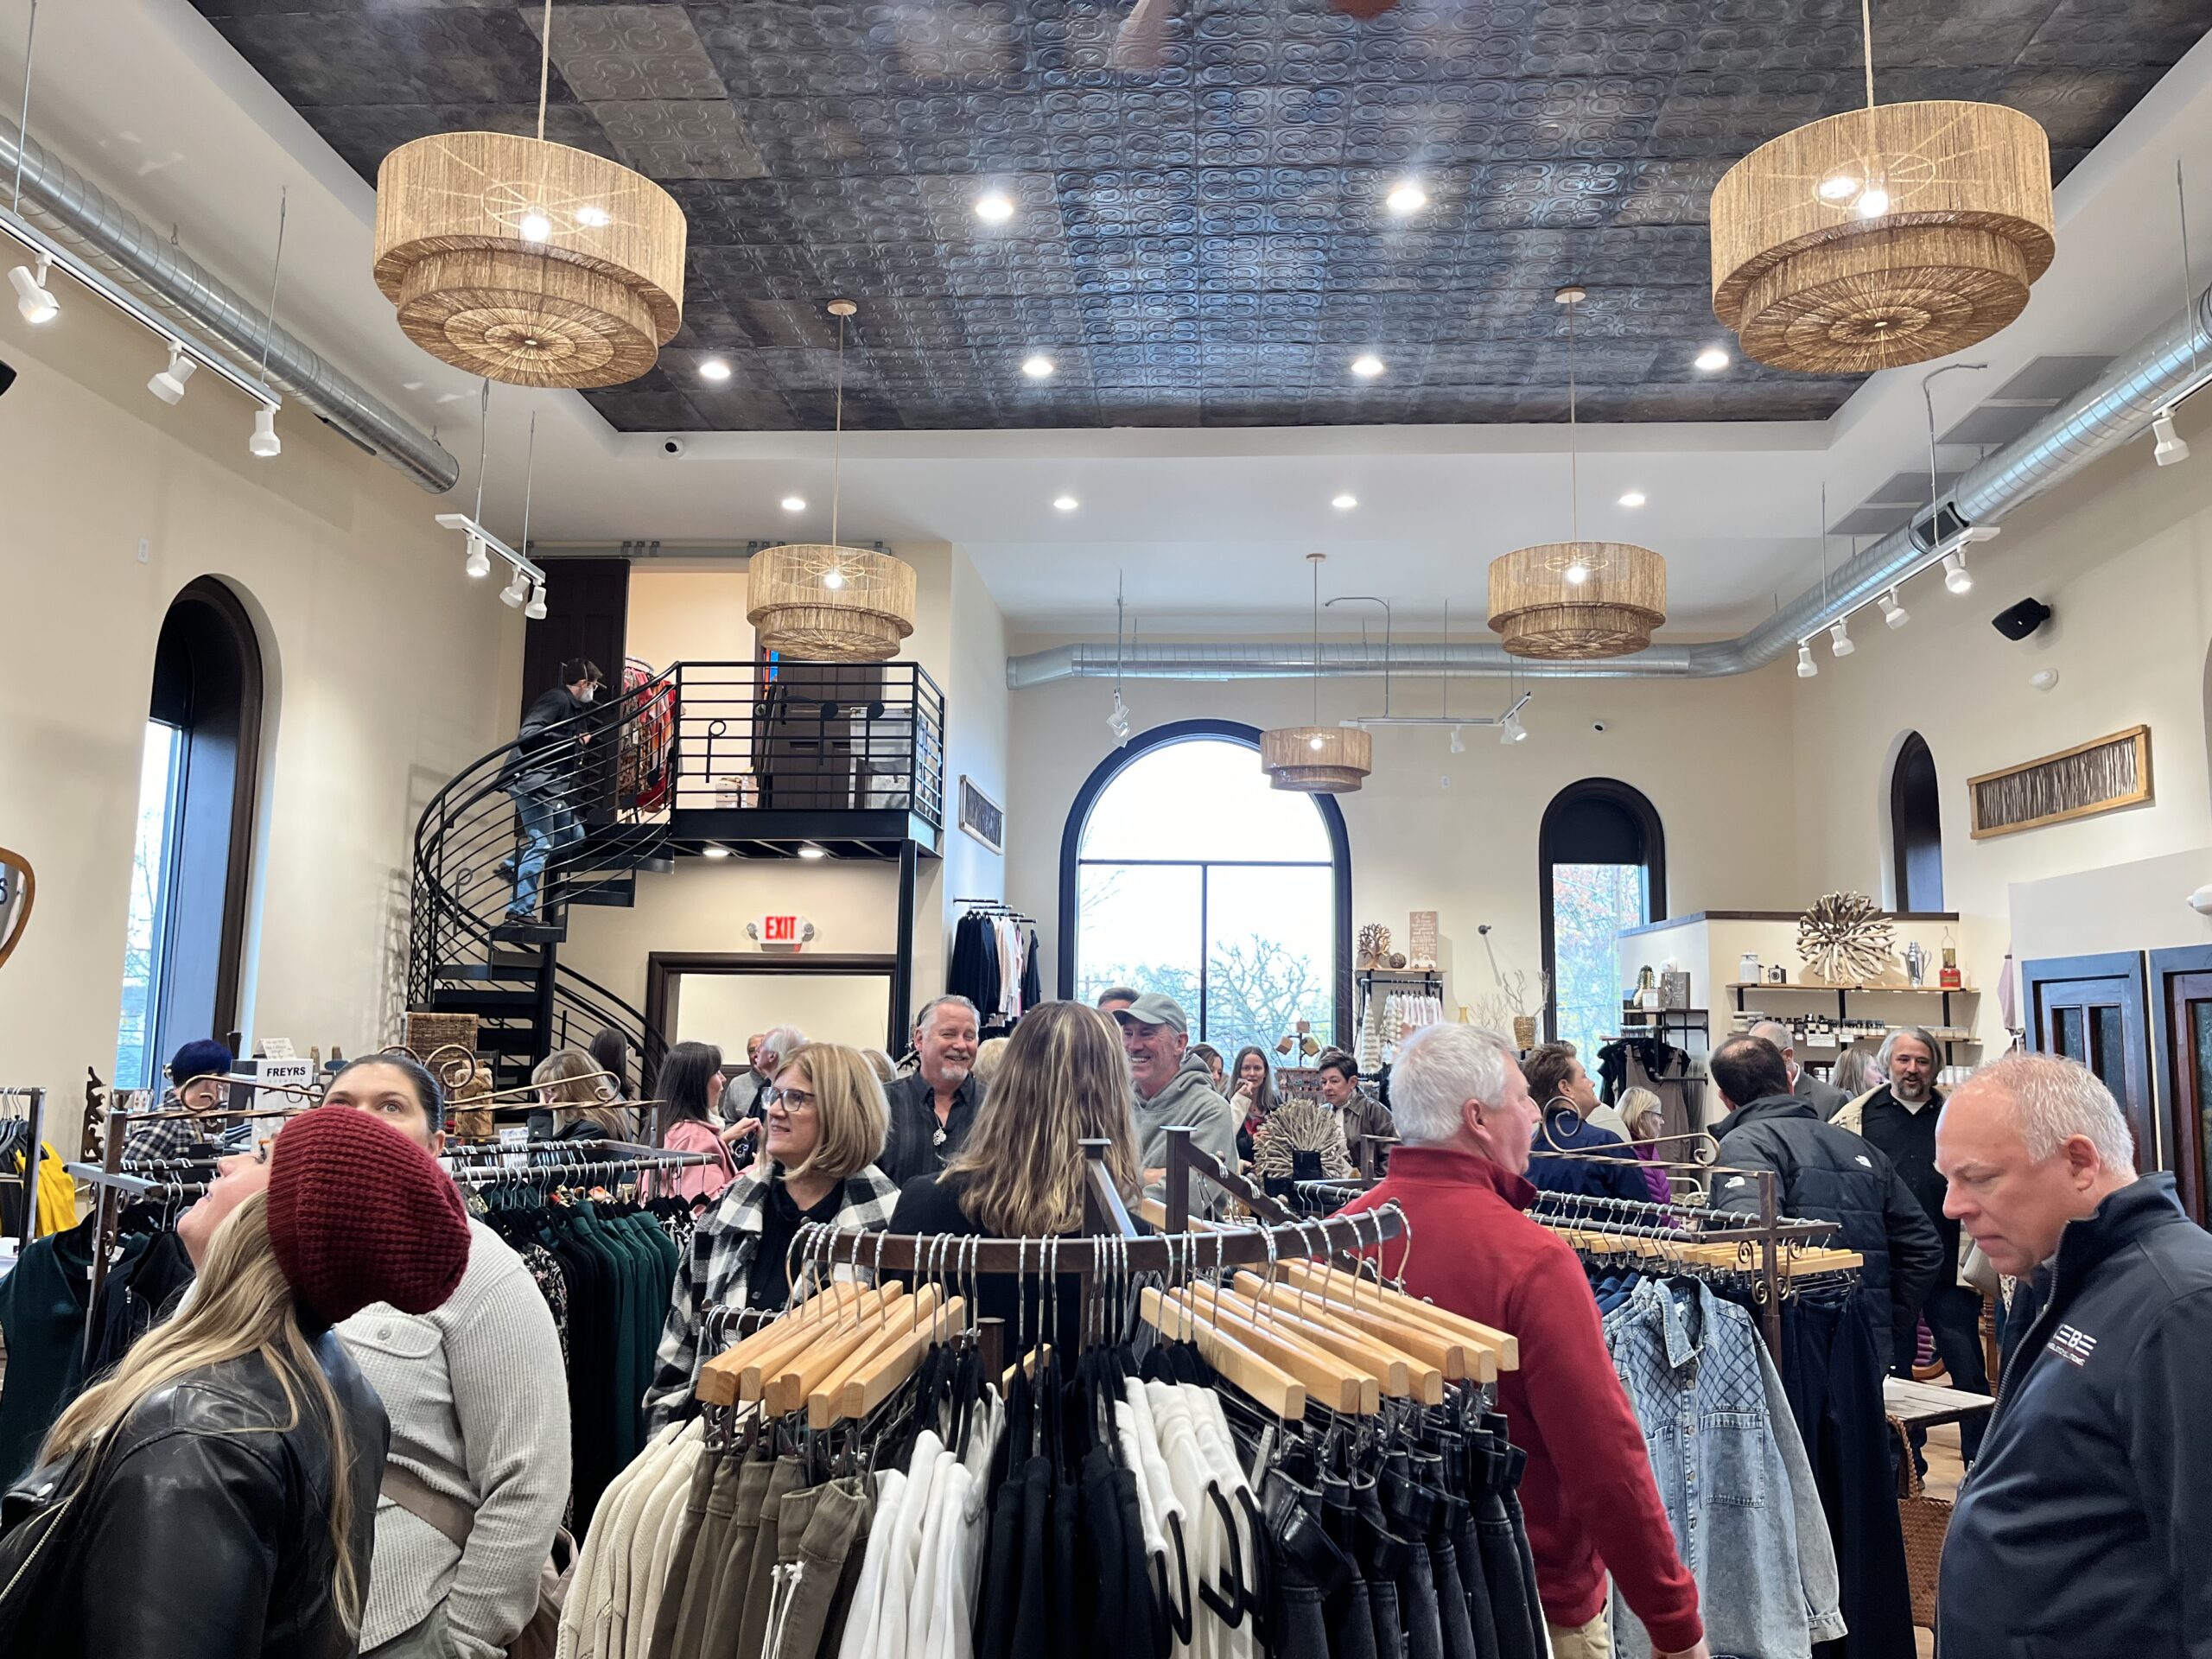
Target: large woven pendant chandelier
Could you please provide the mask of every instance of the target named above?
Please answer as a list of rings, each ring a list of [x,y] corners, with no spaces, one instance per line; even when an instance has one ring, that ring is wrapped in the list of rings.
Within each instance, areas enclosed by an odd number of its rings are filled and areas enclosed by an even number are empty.
[[[1865,1],[1866,106],[1798,128],[1762,146],[1732,167],[1714,189],[1709,210],[1713,308],[1751,358],[1777,367],[1815,373],[1859,373],[1928,360],[1970,347],[2016,319],[2055,252],[2048,137],[2034,118],[2004,105],[1949,100],[1875,105],[1869,6]]]
[[[1666,567],[1659,553],[1632,543],[1582,540],[1579,536],[1578,392],[1575,369],[1575,307],[1587,296],[1582,288],[1571,285],[1559,289],[1554,299],[1567,308],[1569,365],[1570,540],[1522,547],[1493,560],[1489,568],[1489,624],[1513,655],[1538,659],[1602,659],[1630,654],[1649,645],[1652,631],[1665,622]]]
[[[1311,726],[1263,730],[1261,738],[1261,762],[1274,789],[1313,794],[1356,792],[1371,770],[1371,736],[1363,728],[1321,725],[1319,715],[1320,671],[1319,570],[1326,556],[1316,551],[1306,556],[1313,577],[1313,718]]]
[[[378,171],[374,276],[408,337],[434,356],[473,375],[525,386],[582,388],[613,386],[645,375],[681,324],[688,226],[680,207],[660,186],[610,160],[544,139],[552,0],[546,0],[537,137],[476,131],[434,135],[389,152]]]
[[[850,300],[836,300],[826,308],[839,322],[830,541],[826,543],[798,543],[766,548],[753,555],[748,564],[748,616],[762,648],[800,661],[870,662],[891,659],[913,629],[917,581],[913,568],[887,554],[837,544],[841,482],[842,369],[846,322],[858,309]]]

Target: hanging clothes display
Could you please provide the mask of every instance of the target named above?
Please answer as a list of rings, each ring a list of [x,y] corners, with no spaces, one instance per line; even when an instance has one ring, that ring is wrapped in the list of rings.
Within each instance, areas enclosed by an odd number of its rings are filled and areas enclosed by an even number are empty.
[[[1397,1046],[1413,1031],[1443,1021],[1445,1015],[1440,994],[1427,990],[1394,989],[1378,996],[1370,986],[1362,1007],[1359,1033],[1355,1047],[1363,1071],[1372,1071],[1394,1058]]]
[[[1023,1013],[1043,999],[1033,919],[992,901],[962,900],[966,907],[956,925],[946,981],[946,993],[966,996],[979,1008],[981,1029],[988,1035],[1009,1031]]]
[[[1811,1659],[1813,1643],[1843,1637],[1834,1554],[1818,1488],[1779,1376],[1749,1314],[1696,1279],[1640,1277],[1604,1320],[1607,1345],[1645,1435],[1656,1482],[1684,1561],[1697,1579],[1708,1643],[1715,1651],[1749,1659]],[[1621,1605],[1615,1615],[1615,1648],[1624,1659],[1648,1659],[1654,1644],[1633,1613]]]
[[[80,1390],[84,1376],[86,1325],[97,1230],[93,1217],[71,1229],[35,1240],[20,1255],[14,1268],[0,1282],[0,1341],[4,1341],[7,1363],[4,1389],[0,1389],[0,1486],[11,1483],[31,1467],[38,1448],[63,1407]]]

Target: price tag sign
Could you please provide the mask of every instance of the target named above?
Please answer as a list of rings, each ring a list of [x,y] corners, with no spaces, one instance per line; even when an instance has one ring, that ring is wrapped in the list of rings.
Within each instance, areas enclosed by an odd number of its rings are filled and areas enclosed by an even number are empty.
[[[266,1038],[260,1039],[258,1046],[261,1057],[270,1059],[289,1059],[295,1058],[296,1051],[292,1040],[288,1038]]]
[[[499,1143],[505,1151],[500,1161],[506,1167],[523,1168],[527,1166],[529,1132],[526,1125],[501,1126],[499,1131]]]

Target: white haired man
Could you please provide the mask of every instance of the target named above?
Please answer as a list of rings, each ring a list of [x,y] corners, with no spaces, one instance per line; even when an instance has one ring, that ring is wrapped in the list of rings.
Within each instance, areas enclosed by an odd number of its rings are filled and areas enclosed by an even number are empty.
[[[2203,1453],[2203,1388],[2212,1371],[2212,1239],[2181,1211],[2171,1174],[2137,1175],[2131,1133],[2109,1090],[2083,1065],[2055,1056],[2012,1054],[1985,1066],[1951,1096],[1936,1131],[1938,1165],[1948,1180],[1947,1210],[2005,1275],[2035,1278],[2042,1308],[2006,1363],[1995,1411],[1953,1514],[1941,1566],[1937,1620],[1944,1659],[1994,1659],[2066,1651],[2137,1656],[2212,1653],[2212,1574],[2204,1568],[2212,1535],[2212,1468]]]
[[[795,1026],[779,1025],[748,1040],[748,1066],[728,1083],[719,1103],[724,1125],[733,1127],[761,1116],[760,1096],[779,1071],[784,1059],[805,1045],[807,1039]]]
[[[1611,1650],[1605,1635],[1608,1571],[1663,1658],[1707,1659],[1696,1582],[1681,1560],[1638,1422],[1615,1371],[1585,1271],[1564,1238],[1522,1215],[1537,1192],[1525,1178],[1541,1109],[1503,1040],[1471,1027],[1441,1023],[1420,1029],[1401,1045],[1392,1072],[1392,1105],[1399,1138],[1386,1178],[1344,1208],[1357,1212],[1395,1202],[1404,1210],[1413,1237],[1450,1241],[1449,1247],[1414,1250],[1404,1265],[1408,1291],[1460,1315],[1511,1332],[1520,1339],[1522,1368],[1499,1376],[1499,1404],[1529,1461],[1519,1490],[1552,1651],[1561,1659],[1598,1659]]]
[[[877,1167],[896,1185],[938,1173],[962,1145],[981,1105],[984,1085],[973,1073],[980,1042],[980,1014],[975,1004],[965,996],[948,993],[925,1005],[915,1024],[916,1070],[885,1086],[889,1111],[887,1140]]]

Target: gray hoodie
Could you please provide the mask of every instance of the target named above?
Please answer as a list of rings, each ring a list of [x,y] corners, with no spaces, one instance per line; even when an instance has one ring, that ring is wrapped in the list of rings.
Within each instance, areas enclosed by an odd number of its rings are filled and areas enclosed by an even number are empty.
[[[1197,1149],[1211,1154],[1228,1171],[1239,1169],[1236,1142],[1238,1112],[1212,1088],[1211,1071],[1199,1056],[1186,1050],[1179,1068],[1158,1094],[1147,1099],[1139,1093],[1134,1108],[1141,1169],[1165,1168],[1167,1160],[1167,1128],[1187,1125],[1195,1130],[1192,1141]],[[1218,1216],[1225,1206],[1226,1194],[1202,1177],[1192,1182],[1192,1212],[1202,1216]],[[1147,1188],[1148,1196],[1165,1200],[1164,1181]]]

